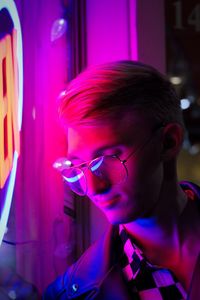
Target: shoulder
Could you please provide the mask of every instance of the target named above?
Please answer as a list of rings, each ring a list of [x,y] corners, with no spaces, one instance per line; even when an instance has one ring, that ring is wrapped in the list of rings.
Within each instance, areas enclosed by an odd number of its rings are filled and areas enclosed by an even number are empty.
[[[110,256],[113,240],[113,234],[116,235],[116,228],[110,226],[106,233],[96,242],[87,249],[83,254],[77,261],[76,263],[69,267],[67,271],[62,275],[57,278],[54,282],[49,285],[45,291],[43,296],[43,300],[64,299],[73,298],[74,293],[77,296],[95,289],[98,284],[102,279],[107,271],[109,267],[110,261]]]
[[[193,199],[191,200],[196,200],[197,206],[197,207],[200,213],[200,188],[197,184],[187,181],[182,181],[181,180],[180,185],[184,191],[185,191],[189,198]]]
[[[200,199],[200,187],[196,184],[192,182],[188,181],[181,181],[180,184],[184,191],[185,190],[190,190],[194,192],[198,199]]]
[[[58,277],[55,281],[48,286],[45,291],[42,298],[44,300],[51,300],[62,299],[62,295],[64,295],[66,290],[65,286],[64,285],[64,276],[68,273],[66,272],[67,273],[63,275]]]

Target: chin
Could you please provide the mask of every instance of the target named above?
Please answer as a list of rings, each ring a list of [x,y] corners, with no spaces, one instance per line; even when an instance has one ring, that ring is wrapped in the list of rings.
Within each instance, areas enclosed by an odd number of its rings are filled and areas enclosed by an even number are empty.
[[[111,223],[113,225],[125,224],[135,221],[140,217],[133,214],[129,214],[131,213],[126,214],[121,212],[117,213],[114,211],[112,212],[106,213],[106,216],[110,224]]]

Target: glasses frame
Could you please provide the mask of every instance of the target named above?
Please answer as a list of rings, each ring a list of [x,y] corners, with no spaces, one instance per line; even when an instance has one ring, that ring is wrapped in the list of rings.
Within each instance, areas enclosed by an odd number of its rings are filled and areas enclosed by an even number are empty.
[[[139,147],[130,152],[126,158],[122,160],[118,155],[104,155],[97,157],[92,160],[81,163],[80,165],[64,167],[63,166],[59,168],[55,166],[54,167],[60,171],[65,183],[66,181],[69,187],[72,191],[80,196],[86,196],[87,194],[88,188],[86,174],[85,176],[85,171],[86,169],[90,170],[93,175],[93,173],[90,167],[90,166],[94,161],[100,159],[102,156],[102,158],[107,157],[112,157],[118,159],[125,169],[126,175],[124,179],[125,180],[120,181],[118,184],[124,181],[128,178],[128,169],[126,165],[127,161],[134,155],[143,150],[146,145],[152,140],[157,132],[161,129],[165,127],[165,125],[163,124],[159,124],[154,128],[152,133],[150,137]],[[66,179],[63,177],[66,177],[62,174],[65,169],[78,169],[84,177],[86,185],[86,189],[85,193],[81,194],[74,191],[68,183]],[[57,161],[60,161],[58,160],[53,164],[55,165]],[[85,169],[85,170],[84,171],[83,168]]]

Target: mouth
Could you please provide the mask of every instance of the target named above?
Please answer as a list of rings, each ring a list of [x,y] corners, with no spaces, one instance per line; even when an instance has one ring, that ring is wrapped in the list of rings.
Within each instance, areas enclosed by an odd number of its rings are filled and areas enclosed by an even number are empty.
[[[98,207],[102,208],[106,208],[111,207],[114,205],[115,205],[119,198],[119,196],[115,196],[113,197],[108,199],[106,198],[98,198],[96,201],[95,199],[95,203],[99,206]]]

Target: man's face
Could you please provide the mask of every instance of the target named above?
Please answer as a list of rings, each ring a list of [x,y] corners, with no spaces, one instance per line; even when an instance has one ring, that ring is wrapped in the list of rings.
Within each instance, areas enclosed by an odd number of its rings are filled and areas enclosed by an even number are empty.
[[[78,165],[84,162],[92,160],[103,155],[116,155],[122,160],[126,159],[134,150],[136,154],[131,156],[125,164],[128,171],[128,176],[126,180],[117,184],[108,179],[99,178],[92,174],[90,170],[85,171],[88,186],[87,193],[88,197],[93,201],[95,205],[101,209],[109,221],[114,224],[127,223],[152,214],[155,205],[158,200],[162,182],[163,174],[163,167],[160,158],[161,145],[159,132],[153,134],[153,126],[149,120],[142,116],[136,112],[131,117],[131,121],[128,117],[119,122],[112,122],[100,125],[88,126],[78,126],[68,129],[68,157],[74,165]],[[119,160],[119,168],[124,167]],[[111,167],[110,172],[114,172]]]

